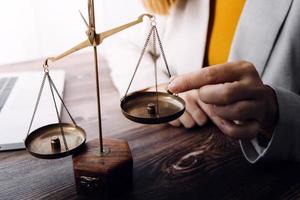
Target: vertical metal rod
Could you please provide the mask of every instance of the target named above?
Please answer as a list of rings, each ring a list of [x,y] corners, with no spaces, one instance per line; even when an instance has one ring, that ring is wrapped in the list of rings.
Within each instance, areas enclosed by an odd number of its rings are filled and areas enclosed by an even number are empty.
[[[97,48],[98,47],[94,46],[94,58],[95,66],[96,82],[97,98],[97,102],[98,120],[99,138],[100,148],[100,152],[103,153],[103,146],[102,129],[102,123],[101,112],[100,89],[99,76],[98,61],[97,52]]]
[[[93,32],[93,36],[92,41],[94,53],[95,72],[96,76],[96,84],[97,104],[98,120],[99,138],[100,149],[100,153],[104,153],[103,143],[102,132],[102,126],[101,109],[101,105],[100,88],[99,75],[98,60],[97,51],[97,47],[95,44],[95,40],[96,30],[95,23],[94,4],[94,0],[88,0],[88,4],[89,22],[89,31],[92,30]]]

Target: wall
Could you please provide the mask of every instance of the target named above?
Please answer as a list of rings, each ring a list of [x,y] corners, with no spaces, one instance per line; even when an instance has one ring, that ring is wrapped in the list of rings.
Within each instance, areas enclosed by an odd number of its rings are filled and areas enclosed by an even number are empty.
[[[86,28],[79,14],[78,10],[80,9],[87,19],[87,0],[7,0],[5,1],[0,1],[0,65],[19,62],[28,61],[55,55],[65,50],[82,41],[86,38],[85,33]],[[142,7],[139,0],[95,0],[95,4],[97,28],[97,32],[99,32],[134,19],[142,12]]]

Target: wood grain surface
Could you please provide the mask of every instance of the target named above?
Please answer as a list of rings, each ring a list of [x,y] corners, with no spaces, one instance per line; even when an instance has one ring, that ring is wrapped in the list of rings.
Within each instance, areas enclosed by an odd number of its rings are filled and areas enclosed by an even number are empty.
[[[101,72],[103,131],[104,137],[126,139],[129,143],[133,158],[133,190],[129,193],[118,198],[121,199],[148,200],[161,199],[261,199],[295,199],[300,198],[300,165],[285,162],[279,163],[266,163],[253,165],[248,163],[243,156],[237,142],[228,139],[212,124],[188,130],[181,128],[176,128],[165,125],[143,125],[132,122],[123,117],[119,108],[120,98],[110,79],[109,70],[103,62],[100,66]],[[73,174],[71,157],[54,160],[43,160],[32,157],[25,150],[5,152],[0,153],[0,199],[86,199],[77,195]],[[87,131],[88,141],[97,137],[97,118],[94,76],[92,61],[92,54],[84,54],[71,56],[51,65],[50,68],[65,69],[67,74],[64,99],[77,123]],[[31,70],[41,70],[42,60],[0,67],[0,72]],[[68,120],[67,114],[63,111],[63,119]]]

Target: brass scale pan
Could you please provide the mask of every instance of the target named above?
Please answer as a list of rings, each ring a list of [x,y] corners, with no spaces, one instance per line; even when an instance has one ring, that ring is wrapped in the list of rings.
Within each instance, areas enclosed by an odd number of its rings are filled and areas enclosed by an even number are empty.
[[[51,77],[47,68],[47,73],[46,71],[43,79],[33,114],[29,128],[27,136],[24,143],[26,148],[29,153],[36,157],[46,159],[52,159],[64,157],[73,154],[78,151],[84,146],[86,139],[86,133],[81,127],[77,126],[75,122],[57,90],[57,89]],[[35,115],[45,83],[45,79],[48,79],[51,92],[56,111],[58,118],[58,123],[48,124],[50,125],[43,126],[29,133],[32,123],[34,119]],[[65,109],[73,122],[73,124],[66,123],[62,123],[60,119],[57,105],[54,96],[55,91]]]
[[[63,123],[60,124],[56,123],[54,124],[50,124],[42,127],[35,130],[29,134],[25,141],[25,146],[28,152],[34,156],[40,158],[48,159],[52,159],[59,158],[74,154],[78,151],[83,147],[86,140],[86,135],[84,130],[78,126],[74,126],[73,124]],[[64,132],[65,138],[67,142],[68,150],[66,148],[63,142],[63,137],[62,139],[61,133],[60,126],[62,126]]]
[[[168,93],[158,92],[137,92],[121,99],[121,106],[122,112],[125,117],[135,122],[146,124],[156,124],[168,122],[176,119],[184,113],[185,109],[185,104],[184,100],[177,96]]]

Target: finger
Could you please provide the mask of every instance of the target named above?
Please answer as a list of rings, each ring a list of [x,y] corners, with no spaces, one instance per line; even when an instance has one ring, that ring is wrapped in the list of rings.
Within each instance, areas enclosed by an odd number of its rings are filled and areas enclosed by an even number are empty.
[[[202,126],[206,124],[208,120],[208,118],[204,112],[200,109],[196,109],[198,110],[195,110],[191,113],[190,113],[194,120],[197,124],[197,125]]]
[[[178,93],[186,91],[193,89],[197,89],[205,85],[222,83],[227,82],[232,82],[240,79],[243,74],[248,74],[246,73],[251,67],[253,68],[252,64],[245,62],[236,62],[234,63],[229,63],[221,64],[203,68],[197,71],[175,77],[168,86],[168,90],[173,93]]]
[[[259,130],[259,123],[255,121],[245,122],[241,124],[238,124],[228,120],[224,119],[223,119],[215,113],[212,105],[203,103],[204,102],[199,101],[198,103],[200,104],[202,109],[208,116],[213,122],[223,133],[232,138],[239,139],[250,139],[255,137]]]
[[[256,101],[238,101],[238,102],[231,104],[223,106],[213,105],[214,113],[224,119],[229,120],[239,120],[243,121],[248,120],[260,120],[261,118],[261,110],[259,105],[260,103]]]
[[[251,99],[255,99],[258,97],[257,96],[261,95],[261,91],[257,88],[251,88],[247,87],[247,84],[241,81],[234,81],[236,82],[212,85],[207,85],[202,87],[198,90],[199,92],[199,98],[204,102],[208,104],[211,104],[224,105],[233,103],[237,101]]]
[[[208,104],[206,104],[200,100],[198,100],[197,103],[198,103],[200,107],[209,118],[211,118],[215,115],[213,109],[212,105]]]
[[[189,114],[191,115],[194,120],[199,126],[203,126],[207,121],[208,119],[206,115],[202,110],[198,104],[194,101],[186,105],[186,109]]]
[[[182,123],[185,128],[191,128],[195,126],[195,122],[192,117],[188,112],[185,112],[179,119],[181,123]]]
[[[170,121],[169,124],[175,127],[179,127],[181,124],[181,123],[179,119],[175,119],[177,120]]]
[[[251,139],[255,137],[259,131],[259,123],[256,121],[248,121],[241,124],[233,123],[235,122],[231,121],[225,120],[220,118],[216,125],[217,125],[220,130],[226,135],[234,139]]]

